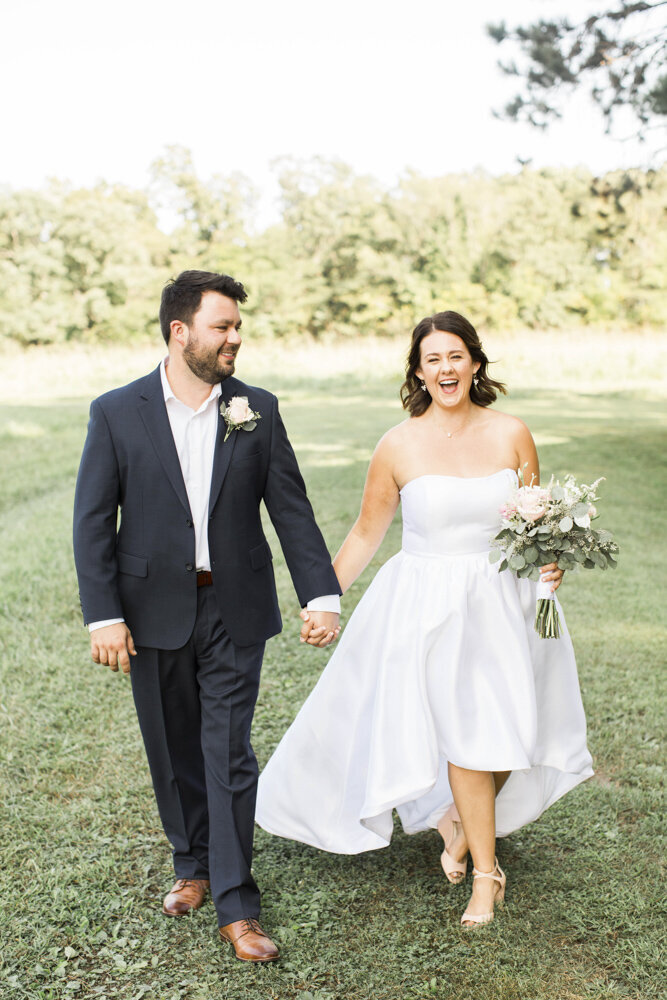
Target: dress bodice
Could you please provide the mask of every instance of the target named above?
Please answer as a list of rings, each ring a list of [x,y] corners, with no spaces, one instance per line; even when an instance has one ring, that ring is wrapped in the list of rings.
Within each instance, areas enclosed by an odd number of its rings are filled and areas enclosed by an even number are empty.
[[[464,478],[436,475],[422,475],[408,482],[401,491],[403,523],[403,551],[413,555],[428,556],[462,555],[488,551],[490,540],[499,529],[501,507],[516,484],[516,473],[507,467],[487,477]]]

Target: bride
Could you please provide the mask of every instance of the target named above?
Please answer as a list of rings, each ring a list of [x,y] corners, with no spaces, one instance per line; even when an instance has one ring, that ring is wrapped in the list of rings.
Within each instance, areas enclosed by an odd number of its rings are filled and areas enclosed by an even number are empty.
[[[592,774],[575,660],[566,626],[559,639],[539,640],[533,629],[536,584],[499,570],[488,561],[489,541],[499,528],[500,508],[517,481],[516,469],[524,469],[527,483],[540,474],[533,437],[520,419],[488,408],[504,386],[489,377],[487,358],[473,325],[453,311],[422,319],[413,332],[401,397],[410,417],[382,437],[370,463],[359,516],[333,563],[344,594],[374,556],[401,502],[403,519],[403,548],[382,567],[359,603],[327,667],[260,777],[256,819],[266,831],[337,853],[356,853],[389,845],[395,808],[407,834],[437,827],[445,843],[440,862],[450,883],[464,881],[469,853],[473,864],[472,894],[460,922],[468,928],[492,921],[495,903],[504,899],[506,878],[496,858],[496,840],[538,817],[549,805]],[[311,629],[306,611],[302,638],[323,646],[331,636]],[[542,578],[558,588],[563,573],[553,564],[542,568]]]

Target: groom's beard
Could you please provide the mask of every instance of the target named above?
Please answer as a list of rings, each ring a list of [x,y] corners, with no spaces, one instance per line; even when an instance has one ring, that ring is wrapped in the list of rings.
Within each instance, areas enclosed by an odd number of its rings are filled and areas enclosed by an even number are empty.
[[[236,355],[239,349],[225,345],[218,350],[212,348],[206,349],[199,346],[198,340],[193,339],[183,348],[183,358],[190,369],[199,379],[208,384],[214,385],[233,375],[235,365],[234,358],[230,360],[222,357],[222,352]]]

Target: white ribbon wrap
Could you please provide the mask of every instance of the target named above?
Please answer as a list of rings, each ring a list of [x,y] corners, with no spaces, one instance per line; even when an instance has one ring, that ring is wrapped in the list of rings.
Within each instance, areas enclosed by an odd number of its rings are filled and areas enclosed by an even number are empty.
[[[536,595],[536,600],[538,601],[544,599],[554,600],[555,595],[551,589],[552,585],[552,581],[544,581],[540,579],[537,584]]]

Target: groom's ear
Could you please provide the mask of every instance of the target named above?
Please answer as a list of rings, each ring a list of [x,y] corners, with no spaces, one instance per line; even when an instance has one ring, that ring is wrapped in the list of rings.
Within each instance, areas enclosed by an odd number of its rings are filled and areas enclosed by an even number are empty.
[[[173,339],[182,346],[186,346],[187,342],[189,330],[186,324],[179,320],[172,320],[170,324],[170,341]]]

